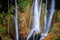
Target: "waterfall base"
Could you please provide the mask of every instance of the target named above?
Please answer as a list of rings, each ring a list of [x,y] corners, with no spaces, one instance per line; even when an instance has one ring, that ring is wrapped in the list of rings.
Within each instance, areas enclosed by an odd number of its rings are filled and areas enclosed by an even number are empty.
[[[41,34],[41,36],[40,40],[44,40],[45,38],[48,34],[49,33],[43,33],[45,34]]]
[[[40,40],[41,36],[40,32],[39,34],[36,34],[34,35],[35,34],[31,35],[31,36],[28,40]],[[26,40],[27,40],[27,38],[26,36]]]

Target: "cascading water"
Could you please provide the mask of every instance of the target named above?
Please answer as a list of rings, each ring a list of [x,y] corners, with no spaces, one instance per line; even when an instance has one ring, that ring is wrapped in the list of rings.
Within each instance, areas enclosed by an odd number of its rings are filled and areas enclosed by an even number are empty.
[[[39,16],[39,20],[40,19],[42,8],[42,0],[39,0],[40,4],[41,5],[38,5]]]
[[[32,27],[31,31],[27,37],[27,40],[29,40],[30,37],[34,34],[34,35],[40,33],[41,31],[40,31],[40,15],[41,15],[41,9],[42,9],[42,0],[40,0],[40,5],[39,5],[39,2],[38,2],[39,0],[34,0],[33,6],[32,6],[32,9],[34,9],[34,12],[32,11],[35,14],[32,16],[32,14],[31,15],[32,17],[33,17],[33,25],[32,25],[33,27]],[[55,10],[55,0],[53,0],[51,1],[51,8],[50,8],[50,11],[49,11],[50,13],[49,13],[49,16],[48,16],[48,10],[47,10],[47,6],[49,6],[47,5],[47,0],[46,1],[45,13],[44,13],[45,15],[44,15],[44,28],[43,31],[45,33],[41,34],[41,37],[40,40],[44,40],[47,35],[50,29],[51,21],[52,21],[52,17],[53,17],[54,11]],[[48,16],[48,17],[47,16]],[[34,40],[34,39],[33,40]]]
[[[45,33],[41,34],[41,36],[40,40],[44,40],[45,36],[46,37],[48,33],[46,32],[47,30],[47,0],[46,1],[46,6],[44,12],[45,10],[44,17],[44,27],[43,32]]]
[[[34,15],[33,19],[34,23],[33,21],[33,27],[30,33],[27,37],[27,40],[29,40],[29,38],[34,34],[32,33],[36,34],[40,33],[40,19],[41,9],[41,3],[40,5],[38,4],[38,0],[33,0],[35,1],[34,4]],[[41,1],[42,4],[42,0]],[[40,6],[40,8],[38,7]],[[38,8],[39,8],[39,9],[38,10]]]
[[[55,8],[55,0],[52,0],[51,4],[50,13],[48,19],[47,18],[47,10],[46,12],[47,8],[47,0],[46,1],[46,11],[45,9],[46,13],[44,19],[44,34],[41,34],[41,36],[40,40],[44,40],[44,39],[47,35],[51,26],[51,23],[54,12]]]
[[[47,31],[48,33],[51,26],[52,18],[54,14],[55,8],[55,0],[52,0],[51,5],[49,17],[48,23],[46,24],[48,24],[47,27]]]
[[[19,40],[18,31],[18,25],[17,14],[18,13],[17,10],[17,0],[15,0],[15,18],[14,16],[15,26],[16,36],[16,40]]]
[[[43,32],[45,33],[47,29],[47,0],[46,1],[46,6],[44,12],[45,10],[44,17],[44,28]]]
[[[39,19],[40,14],[39,16],[38,5],[38,0],[35,0],[34,11],[34,23],[33,23],[36,34],[38,34],[40,31],[39,23],[40,24],[39,22],[40,20],[39,21],[40,17]]]

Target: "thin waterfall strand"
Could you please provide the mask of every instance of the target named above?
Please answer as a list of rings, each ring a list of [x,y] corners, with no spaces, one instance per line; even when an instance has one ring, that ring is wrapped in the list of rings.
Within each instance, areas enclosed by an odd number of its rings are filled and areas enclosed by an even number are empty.
[[[45,31],[44,32],[46,33],[42,34],[41,33],[41,37],[40,40],[44,40],[47,35],[49,31],[52,19],[54,13],[55,7],[55,2],[56,1],[52,0],[51,5],[50,13],[48,23],[47,20],[47,12],[45,15],[44,20],[44,29]],[[46,11],[47,9],[47,0],[46,0],[46,10],[44,11],[48,12]],[[45,23],[46,23],[46,24],[45,25]],[[46,29],[47,29],[47,30],[46,31]]]
[[[44,12],[45,12],[44,15],[44,27],[43,32],[45,33],[41,34],[41,36],[40,40],[44,40],[48,33],[46,33],[47,25],[47,0],[46,1],[46,6]]]
[[[33,34],[34,30],[33,28],[27,37],[27,39],[25,40],[29,40],[29,39]]]
[[[42,8],[42,0],[39,1],[41,1],[40,4],[41,5],[38,5],[39,17],[40,20]]]
[[[44,16],[44,31],[42,32],[46,33],[47,27],[47,0],[46,1],[46,6]]]
[[[31,9],[30,17],[32,20],[29,21],[31,22],[33,20],[33,11],[34,1]],[[26,40],[30,40],[29,39],[32,35],[34,31],[34,29],[31,29],[30,33],[28,34],[30,35],[28,35]],[[31,27],[30,24],[29,26]],[[32,26],[33,26],[33,25],[32,24]]]
[[[34,34],[32,33],[38,34],[40,32],[40,28],[39,25],[40,27],[39,22],[40,21],[39,18],[40,20],[39,16],[38,5],[38,0],[35,0],[34,9],[34,18],[33,27],[30,33],[27,38],[27,40],[29,40],[29,38],[32,37],[30,36]]]
[[[47,24],[47,32],[49,32],[51,25],[52,19],[54,14],[55,8],[55,0],[52,0],[51,5],[50,11],[49,20]]]
[[[38,5],[38,0],[35,0],[34,11],[34,20],[33,25],[35,26],[33,26],[35,30],[35,32],[37,35],[40,31],[39,22],[40,21],[39,18],[40,20],[39,16]]]
[[[14,20],[15,22],[15,26],[16,36],[16,40],[19,40],[18,33],[18,25],[17,14],[18,13],[17,10],[17,0],[15,0],[15,16]]]

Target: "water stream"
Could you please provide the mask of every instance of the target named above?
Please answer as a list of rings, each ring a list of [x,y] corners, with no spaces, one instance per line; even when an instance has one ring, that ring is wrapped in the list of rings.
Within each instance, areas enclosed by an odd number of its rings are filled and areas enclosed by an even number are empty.
[[[50,30],[51,26],[52,19],[54,14],[55,6],[55,0],[52,0],[51,3],[50,11],[48,12],[50,12],[48,18],[47,17],[47,0],[46,1],[46,10],[44,11],[46,11],[44,19],[44,32],[45,33],[41,34],[41,36],[40,40],[44,40]]]
[[[27,40],[29,40],[29,38],[34,34],[32,33],[36,33],[33,35],[40,33],[41,32],[40,27],[40,19],[42,6],[42,0],[34,0],[34,6],[33,4],[34,10],[33,14],[34,12],[34,16],[32,16],[33,18],[33,29],[32,27],[31,31],[27,37]],[[49,31],[51,27],[52,18],[54,13],[55,7],[55,0],[53,0],[51,1],[51,5],[49,13],[49,17],[48,14],[47,5],[48,7],[47,3],[48,5],[48,0],[46,0],[46,4],[44,17],[44,27],[43,32],[45,33],[41,34],[41,36],[40,40],[44,40],[46,36],[47,36]],[[40,5],[39,2],[38,1],[40,1]],[[48,19],[47,17],[48,15]]]
[[[47,27],[47,31],[48,33],[51,27],[51,24],[54,13],[55,9],[55,0],[52,0],[51,3],[50,12],[48,20],[48,21],[47,25],[48,23]]]
[[[17,17],[18,19],[18,15],[17,12],[18,14],[17,10],[18,12],[17,7],[17,0],[15,0],[15,18],[14,16],[15,26],[16,36],[16,40],[19,40],[18,31],[18,22]]]
[[[40,27],[40,20],[42,8],[42,0],[36,0],[34,0],[33,7],[32,8],[33,12],[33,16],[31,17],[33,17],[33,21],[32,28],[29,34],[28,35],[26,40],[30,40],[29,39],[34,33],[33,40],[34,40],[35,36],[34,38],[35,34],[37,34],[41,32]],[[52,18],[54,13],[55,7],[55,0],[53,0],[51,1],[51,5],[48,18],[47,17],[48,13],[46,12],[48,11],[47,8],[48,4],[47,6],[47,0],[46,1],[45,13],[44,18],[44,30],[43,28],[44,31],[43,32],[45,33],[41,34],[41,36],[40,40],[44,40],[44,39],[48,34],[49,31],[51,27]],[[18,14],[17,9],[17,0],[15,0],[15,18],[14,16],[15,26],[16,36],[16,40],[19,40],[18,31],[18,24],[17,15],[18,17],[17,12]],[[39,1],[40,1],[40,5],[39,2]]]
[[[33,29],[32,27],[31,31],[27,37],[27,40],[29,40],[29,39],[33,34],[33,33],[37,34],[40,33],[40,17],[41,11],[40,13],[41,9],[41,5],[39,9],[39,7],[38,0],[34,0],[34,11],[33,22]],[[42,1],[41,2],[42,4]]]

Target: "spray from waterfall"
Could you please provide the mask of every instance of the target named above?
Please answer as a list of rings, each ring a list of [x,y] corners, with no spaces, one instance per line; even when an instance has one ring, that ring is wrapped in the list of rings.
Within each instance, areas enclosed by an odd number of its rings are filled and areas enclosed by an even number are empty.
[[[18,20],[17,19],[18,17],[17,12],[18,14],[17,9],[17,0],[15,0],[15,18],[14,16],[15,26],[16,36],[16,40],[19,40],[18,31]]]

